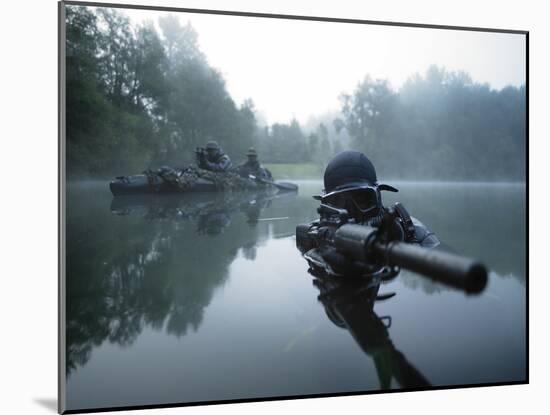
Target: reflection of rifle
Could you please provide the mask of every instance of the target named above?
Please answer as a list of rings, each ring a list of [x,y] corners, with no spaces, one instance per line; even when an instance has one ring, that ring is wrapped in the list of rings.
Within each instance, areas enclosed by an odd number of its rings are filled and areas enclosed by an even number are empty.
[[[345,209],[337,209],[327,205],[321,205],[320,211],[330,211],[337,220],[316,222],[312,224],[298,225],[296,229],[296,241],[299,248],[312,265],[330,270],[337,274],[373,274],[385,267],[399,267],[413,271],[445,284],[462,290],[468,293],[478,293],[484,290],[487,280],[487,272],[485,267],[478,262],[453,254],[441,251],[428,249],[409,243],[403,242],[403,232],[394,210],[390,209],[385,213],[378,227],[347,223],[348,213]]]
[[[326,314],[333,323],[339,327],[347,329],[364,352],[373,359],[382,389],[389,389],[393,377],[404,388],[430,387],[430,383],[416,367],[408,361],[404,354],[397,349],[390,338],[388,330],[392,321],[391,316],[378,316],[374,310],[375,302],[382,301],[393,297],[396,293],[379,294],[380,282],[357,279],[346,279],[316,276],[314,284],[320,291],[318,298],[325,308]]]

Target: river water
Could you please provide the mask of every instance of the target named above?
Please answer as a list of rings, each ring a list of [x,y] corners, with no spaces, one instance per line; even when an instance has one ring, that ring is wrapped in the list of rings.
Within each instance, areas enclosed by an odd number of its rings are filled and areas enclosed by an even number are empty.
[[[526,375],[526,234],[525,186],[521,184],[445,183],[393,183],[401,192],[384,195],[384,204],[400,201],[456,252],[483,260],[491,270],[487,289],[479,296],[469,296],[405,271],[380,287],[358,286],[351,289],[318,285],[295,246],[295,225],[315,219],[317,203],[311,196],[320,193],[322,182],[301,180],[298,195],[242,195],[201,194],[172,197],[113,199],[105,182],[70,183],[67,188],[67,409],[78,409],[368,391],[407,388],[525,381]],[[396,296],[376,302],[374,297],[391,293]]]

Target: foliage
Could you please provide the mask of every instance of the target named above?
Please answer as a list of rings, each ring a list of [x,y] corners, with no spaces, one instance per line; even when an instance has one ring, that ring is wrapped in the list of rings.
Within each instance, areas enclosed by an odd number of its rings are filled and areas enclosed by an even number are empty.
[[[346,127],[352,137],[353,147],[370,155],[382,176],[394,178],[420,178],[456,180],[465,179],[501,179],[525,180],[525,109],[525,87],[507,87],[500,91],[491,90],[488,85],[474,83],[467,74],[460,72],[449,72],[442,68],[431,66],[424,76],[416,75],[410,78],[397,93],[393,92],[384,81],[367,78],[359,84],[353,95],[343,95],[342,108]]]
[[[367,75],[352,93],[341,95],[341,111],[318,116],[302,126],[296,120],[260,127],[261,114],[256,114],[253,102],[248,99],[238,106],[230,96],[221,73],[211,66],[199,46],[197,32],[188,24],[183,26],[174,15],[159,19],[159,31],[151,22],[133,26],[126,16],[113,9],[67,6],[66,81],[67,125],[67,167],[69,177],[122,175],[165,164],[177,167],[193,161],[194,149],[210,140],[217,140],[236,163],[241,162],[248,147],[257,146],[262,163],[314,163],[322,168],[334,154],[349,147],[365,152],[377,167],[380,176],[394,179],[501,180],[525,180],[526,91],[524,86],[493,90],[488,85],[476,83],[466,74],[432,66],[423,75],[415,74],[398,90],[392,89],[387,80],[373,79]]]
[[[150,22],[133,28],[126,16],[113,9],[99,8],[94,11],[88,7],[68,6],[67,11],[67,168],[69,177],[96,176],[137,172],[151,165],[169,164],[178,165],[191,161],[193,149],[209,140],[218,140],[228,153],[244,153],[253,143],[256,127],[253,103],[249,100],[239,107],[233,101],[226,90],[224,81],[219,72],[209,66],[197,43],[197,34],[190,25],[182,26],[176,18],[168,17],[160,20],[161,35]]]

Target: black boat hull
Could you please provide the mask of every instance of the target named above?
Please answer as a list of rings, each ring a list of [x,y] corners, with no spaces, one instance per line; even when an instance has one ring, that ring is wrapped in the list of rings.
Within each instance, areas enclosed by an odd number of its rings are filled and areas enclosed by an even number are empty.
[[[199,177],[190,185],[184,188],[179,187],[165,180],[158,175],[153,175],[137,174],[139,175],[124,176],[116,177],[109,185],[113,196],[131,195],[166,194],[176,194],[202,192],[222,192],[225,190],[217,186],[212,181]],[[247,189],[253,191],[267,189],[276,189],[280,192],[295,192],[299,189],[295,184],[287,182],[269,182],[265,180],[250,179],[247,185]]]

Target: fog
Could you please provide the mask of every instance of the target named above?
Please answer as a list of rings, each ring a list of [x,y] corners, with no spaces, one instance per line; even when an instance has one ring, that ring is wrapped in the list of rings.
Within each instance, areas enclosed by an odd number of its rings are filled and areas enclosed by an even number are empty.
[[[323,112],[337,110],[339,106],[338,98],[342,91],[351,92],[367,72],[374,78],[387,79],[395,90],[400,88],[409,76],[415,73],[423,73],[432,65],[442,66],[452,71],[464,71],[470,74],[473,80],[482,83],[489,83],[492,88],[500,89],[508,85],[519,86],[525,83],[525,39],[523,35],[513,34],[340,23],[303,21],[184,13],[169,13],[145,10],[123,10],[134,22],[155,21],[161,16],[168,14],[178,17],[182,24],[190,23],[199,34],[199,45],[211,65],[221,71],[231,95],[239,104],[250,97],[268,123],[289,122],[293,117],[303,124],[311,117]]]
[[[101,177],[134,173],[164,165],[181,166],[194,162],[194,148],[216,139],[235,163],[241,162],[249,146],[258,149],[261,161],[270,165],[276,177],[320,178],[325,164],[336,152],[351,148],[364,152],[372,159],[382,177],[410,180],[524,181],[526,144],[525,34],[513,34],[227,16],[67,6],[67,167],[69,177]]]

